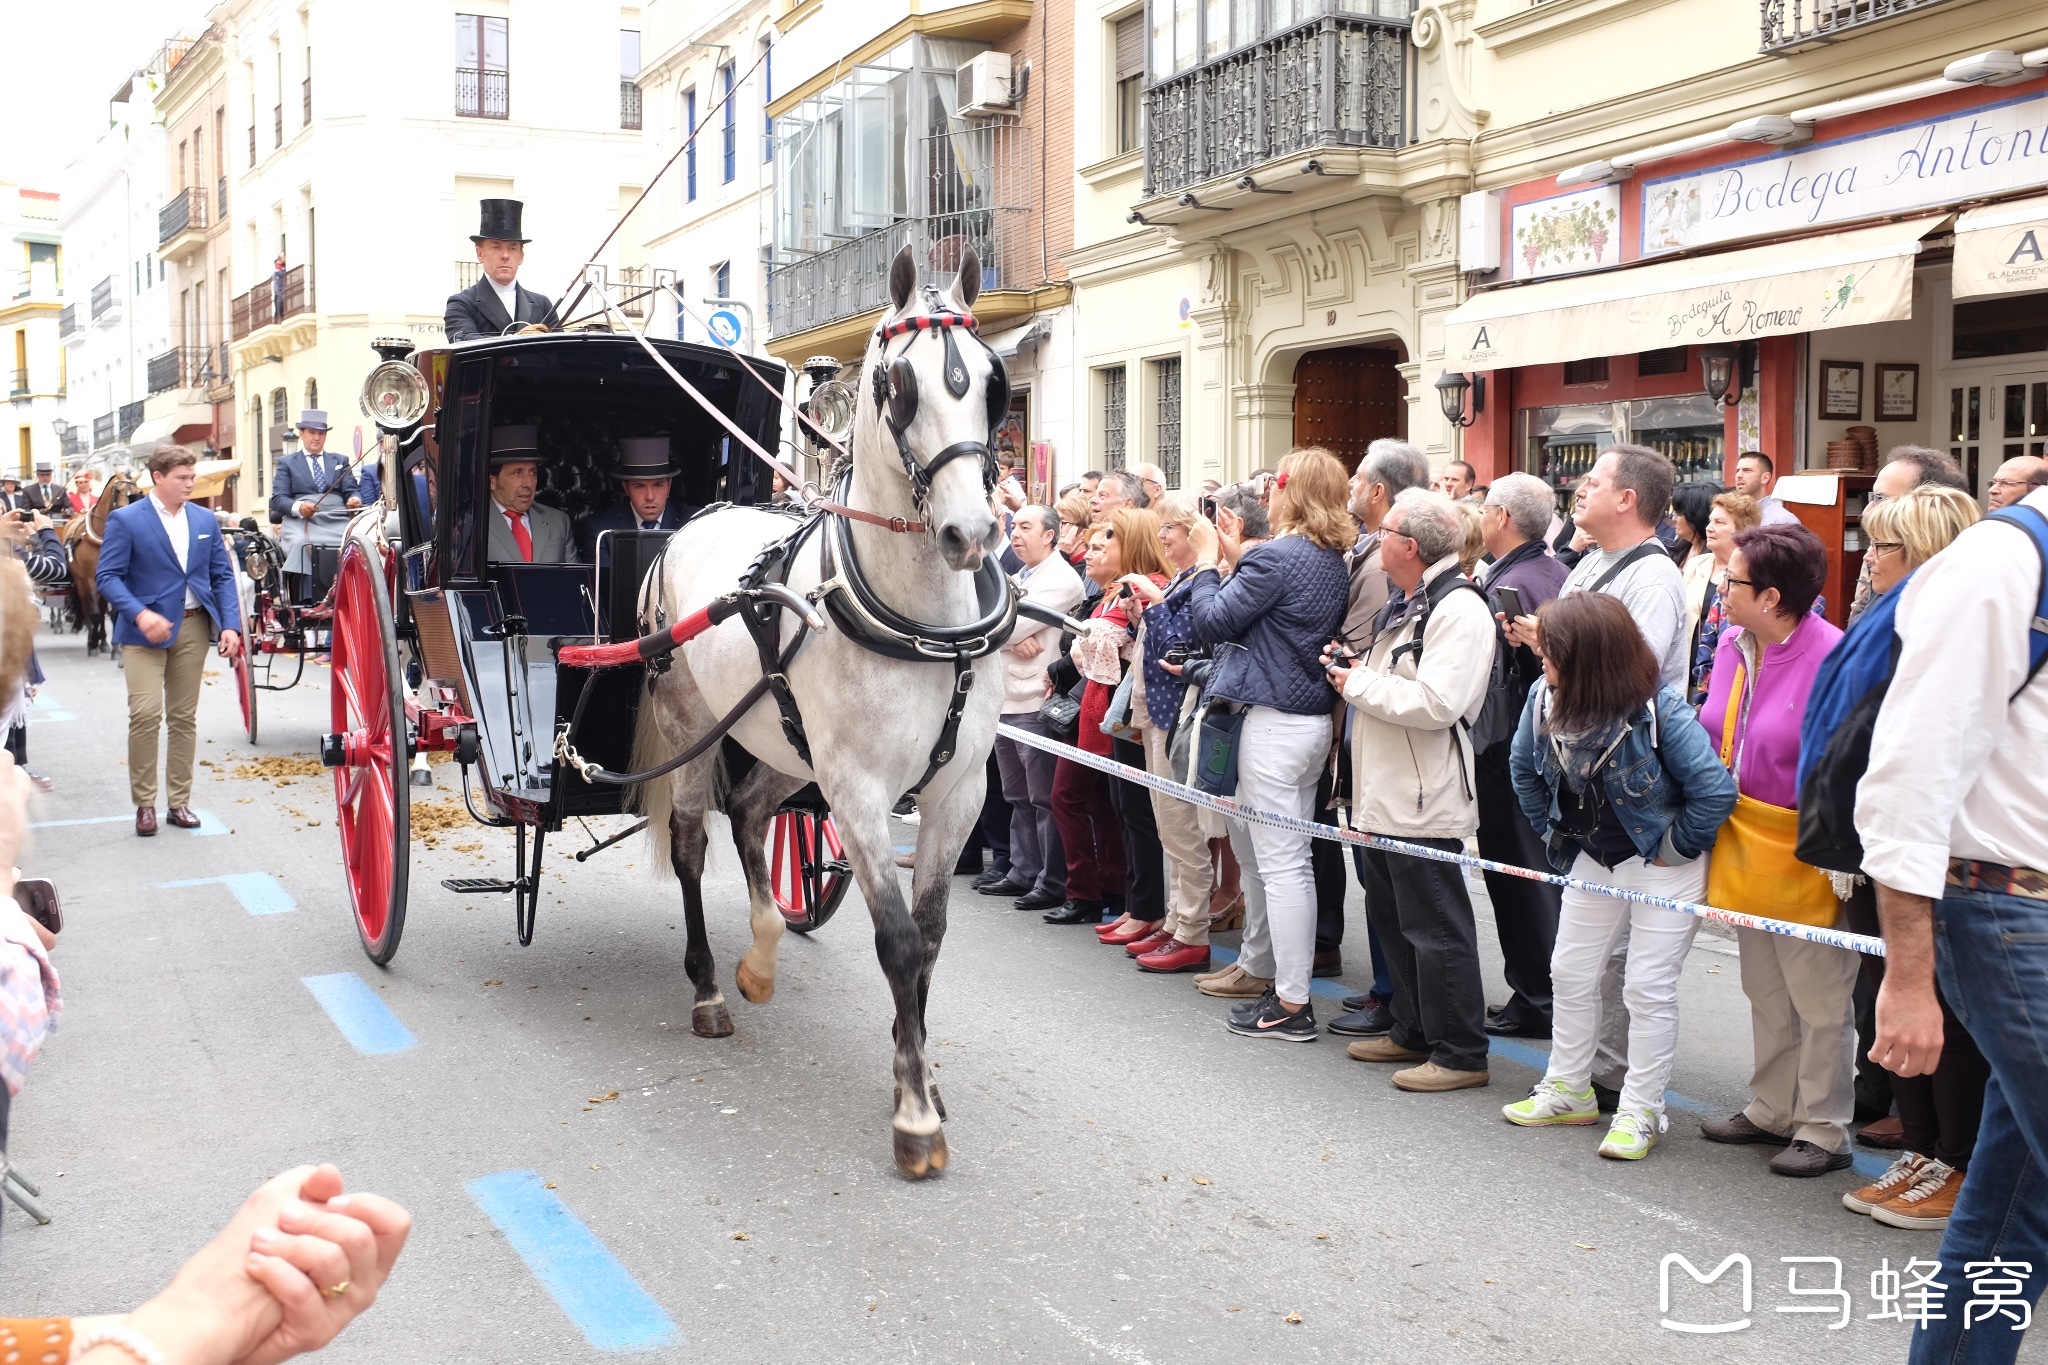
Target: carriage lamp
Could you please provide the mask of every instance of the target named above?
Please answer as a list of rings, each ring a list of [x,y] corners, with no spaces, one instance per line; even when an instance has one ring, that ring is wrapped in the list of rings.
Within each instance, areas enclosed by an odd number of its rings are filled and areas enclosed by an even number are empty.
[[[1715,345],[1700,348],[1703,383],[1710,400],[1728,407],[1739,405],[1743,391],[1754,382],[1755,350],[1751,342],[1738,345]]]
[[[1483,374],[1470,377],[1463,373],[1446,371],[1435,383],[1444,416],[1450,424],[1462,428],[1471,426],[1485,407],[1485,378]],[[1470,413],[1466,411],[1465,398],[1469,388],[1472,398]]]
[[[855,413],[855,401],[852,387],[842,380],[832,379],[814,387],[805,406],[805,415],[810,423],[833,442],[843,444],[850,435]]]
[[[428,396],[425,380],[412,365],[402,360],[387,360],[374,368],[366,379],[362,390],[360,402],[362,412],[382,428],[395,431],[407,429],[416,424],[427,410]]]

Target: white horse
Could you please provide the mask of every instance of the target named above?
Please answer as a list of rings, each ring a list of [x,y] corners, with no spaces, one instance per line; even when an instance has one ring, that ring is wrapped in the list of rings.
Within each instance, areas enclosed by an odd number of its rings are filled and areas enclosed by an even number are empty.
[[[888,823],[891,807],[925,775],[954,699],[957,669],[947,661],[908,661],[872,651],[832,622],[802,644],[786,671],[813,760],[807,764],[787,737],[777,704],[765,695],[732,727],[729,737],[760,761],[734,784],[727,782],[717,746],[668,777],[644,783],[640,800],[654,838],[666,829],[671,866],[682,886],[688,934],[685,967],[696,990],[692,1029],[709,1038],[733,1032],[705,933],[700,882],[707,848],[706,815],[716,807],[727,811],[749,889],[753,942],[735,969],[739,991],[756,1004],[773,995],[783,919],[772,901],[764,851],[766,824],[782,801],[808,781],[819,783],[874,922],[878,957],[894,998],[894,1156],[900,1171],[913,1179],[935,1174],[947,1164],[942,1105],[928,1067],[924,1013],[933,969],[945,931],[951,871],[980,810],[1003,688],[993,659],[973,668],[951,753],[916,797],[920,813],[911,906],[903,898]],[[852,473],[845,504],[881,516],[925,521],[925,533],[902,533],[856,520],[819,528],[798,548],[786,582],[806,594],[822,582],[821,540],[843,529],[862,574],[889,609],[916,622],[953,628],[985,617],[976,581],[999,540],[985,476],[992,410],[1008,391],[1000,363],[987,347],[929,324],[890,334],[889,325],[909,319],[963,320],[979,292],[981,265],[970,250],[949,290],[920,289],[908,247],[891,263],[889,312],[867,348],[864,375],[893,377],[890,391],[863,387],[851,439]],[[640,708],[633,767],[640,771],[686,748],[713,727],[763,675],[760,656],[744,621],[735,616],[681,646],[668,673],[650,675]],[[730,591],[764,548],[789,536],[796,524],[786,515],[735,506],[694,520],[674,537],[662,568],[642,587],[643,616],[674,621]],[[784,616],[780,636],[787,643],[803,627]],[[907,463],[930,482],[920,498]]]

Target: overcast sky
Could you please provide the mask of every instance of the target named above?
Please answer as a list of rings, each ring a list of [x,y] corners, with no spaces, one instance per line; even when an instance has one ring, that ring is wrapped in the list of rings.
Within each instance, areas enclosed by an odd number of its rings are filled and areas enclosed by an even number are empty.
[[[0,0],[0,33],[6,33],[7,71],[0,83],[0,179],[57,191],[64,167],[90,147],[106,124],[109,96],[169,38],[181,31],[195,35],[204,28],[208,0]]]

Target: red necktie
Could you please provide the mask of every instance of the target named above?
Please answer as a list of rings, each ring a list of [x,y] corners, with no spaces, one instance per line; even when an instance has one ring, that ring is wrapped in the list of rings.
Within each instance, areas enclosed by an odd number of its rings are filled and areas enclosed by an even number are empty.
[[[531,535],[526,526],[523,514],[515,512],[507,512],[513,536],[523,561],[531,563],[533,559],[533,547]]]

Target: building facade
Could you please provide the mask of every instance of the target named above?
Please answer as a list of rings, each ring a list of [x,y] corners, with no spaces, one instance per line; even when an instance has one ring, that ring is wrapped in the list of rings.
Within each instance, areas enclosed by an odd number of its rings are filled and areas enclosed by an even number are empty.
[[[137,438],[149,389],[149,361],[168,345],[170,318],[166,269],[156,250],[156,221],[161,202],[162,129],[155,102],[165,73],[181,56],[187,44],[177,39],[155,50],[111,98],[110,122],[89,151],[66,168],[61,228],[76,293],[59,316],[69,387],[63,406],[65,418],[79,438],[67,442],[76,452],[81,446],[103,470],[127,464],[127,445]]]
[[[2026,3],[1903,4],[1816,20],[1763,0],[1760,30],[1707,24],[1678,41],[1682,6],[1610,5],[1525,10],[1505,8],[1475,27],[1477,79],[1496,111],[1479,139],[1478,186],[1462,205],[1464,271],[1472,294],[1450,319],[1442,367],[1486,395],[1463,441],[1482,478],[1521,468],[1552,481],[1563,507],[1601,445],[1628,438],[1667,450],[1687,480],[1723,482],[1742,450],[1768,453],[1783,476],[1779,492],[1830,549],[1829,611],[1839,619],[1862,559],[1861,512],[1882,451],[1906,442],[1949,450],[1980,497],[2001,460],[2048,450],[2048,16]],[[1580,74],[1566,89],[1541,78],[1565,36]]]
[[[0,269],[0,344],[4,344],[11,430],[6,451],[0,453],[0,468],[28,476],[38,459],[61,460],[69,445],[62,406],[68,389],[65,355],[58,338],[65,305],[59,193],[0,182],[0,250],[6,253]]]
[[[622,35],[639,29],[639,10],[594,0],[461,0],[453,12],[384,0],[312,0],[294,9],[257,0],[227,0],[212,12],[224,66],[228,131],[229,346],[238,415],[234,448],[248,486],[264,489],[297,411],[314,406],[330,412],[330,448],[353,452],[358,433],[367,449],[375,432],[356,410],[361,381],[376,362],[370,340],[395,334],[426,344],[440,341],[446,298],[477,278],[472,244],[481,198],[522,199],[528,247],[520,283],[559,301],[615,223],[622,196],[639,192],[640,115],[620,76]],[[616,240],[598,260],[616,271],[622,248]]]
[[[170,338],[150,360],[145,432],[208,450],[215,459],[235,458],[237,408],[234,399],[234,367],[229,347],[234,275],[229,191],[232,136],[222,32],[214,25],[193,41],[166,74],[156,101],[163,129],[159,176],[164,198],[155,223],[156,251],[169,270],[166,302],[170,315]]]

